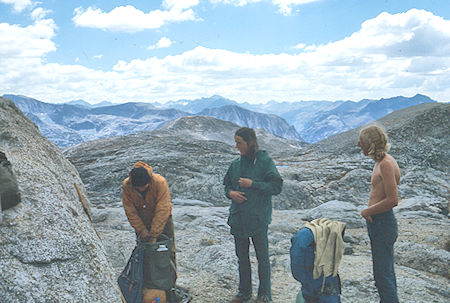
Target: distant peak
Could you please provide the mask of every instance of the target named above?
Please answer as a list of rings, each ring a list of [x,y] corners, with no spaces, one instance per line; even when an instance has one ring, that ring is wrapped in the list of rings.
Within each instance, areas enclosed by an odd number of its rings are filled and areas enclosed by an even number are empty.
[[[417,94],[413,97],[411,98],[418,98],[428,100],[432,101],[430,100],[433,100],[429,97],[425,95],[421,94]]]
[[[417,94],[411,97],[399,96],[398,96],[387,98],[380,98],[379,100],[375,100],[379,102],[384,101],[391,101],[389,100],[399,101],[414,100],[418,101],[435,102],[431,98],[425,95],[421,94]]]
[[[208,100],[208,99],[213,101],[222,100],[229,101],[233,101],[233,100],[226,98],[220,95],[213,95],[210,97],[205,98],[201,98],[204,99]]]

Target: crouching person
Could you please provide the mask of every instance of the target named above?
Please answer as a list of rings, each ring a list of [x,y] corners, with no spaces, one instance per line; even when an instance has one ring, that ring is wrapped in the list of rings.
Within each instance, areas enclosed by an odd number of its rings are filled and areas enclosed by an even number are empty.
[[[140,161],[135,163],[127,178],[122,182],[122,198],[124,210],[131,225],[135,230],[139,243],[145,247],[144,261],[143,298],[143,303],[151,302],[158,296],[161,303],[166,302],[166,295],[175,285],[176,278],[174,224],[172,218],[172,204],[168,185],[164,177],[158,174],[153,173],[152,168],[146,163]],[[167,273],[155,272],[152,270],[157,268],[154,263],[157,262],[166,262],[169,269]]]
[[[324,218],[322,219],[317,219],[305,224],[291,239],[290,260],[291,258],[291,271],[294,278],[302,284],[301,292],[297,296],[297,303],[340,303],[340,292],[341,294],[340,279],[338,273],[338,267],[343,255],[344,245],[342,237],[345,229],[345,224],[338,221],[332,221]]]

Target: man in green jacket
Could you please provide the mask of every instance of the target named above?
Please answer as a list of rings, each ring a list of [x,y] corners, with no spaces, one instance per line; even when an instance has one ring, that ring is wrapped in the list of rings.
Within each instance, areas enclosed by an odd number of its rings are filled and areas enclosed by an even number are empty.
[[[250,300],[252,296],[251,273],[249,254],[250,237],[255,248],[258,265],[259,285],[257,303],[262,303],[271,301],[270,268],[267,230],[271,221],[272,207],[271,197],[280,193],[283,181],[273,161],[266,151],[259,150],[256,135],[252,128],[242,127],[236,131],[235,136],[236,147],[242,155],[232,162],[224,178],[225,192],[226,196],[232,200],[228,221],[231,228],[231,233],[234,237],[236,254],[238,258],[239,268],[239,287],[238,294],[231,299],[230,303],[242,303]]]

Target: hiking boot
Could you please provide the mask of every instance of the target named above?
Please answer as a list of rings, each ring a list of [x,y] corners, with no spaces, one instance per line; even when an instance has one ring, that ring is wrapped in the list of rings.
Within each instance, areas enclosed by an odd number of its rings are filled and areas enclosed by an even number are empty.
[[[267,297],[269,296],[263,295],[260,296],[259,295],[256,301],[256,303],[266,303],[270,302],[269,298]]]
[[[244,303],[248,302],[251,298],[251,295],[244,295],[240,293],[239,293],[231,299],[230,303]]]

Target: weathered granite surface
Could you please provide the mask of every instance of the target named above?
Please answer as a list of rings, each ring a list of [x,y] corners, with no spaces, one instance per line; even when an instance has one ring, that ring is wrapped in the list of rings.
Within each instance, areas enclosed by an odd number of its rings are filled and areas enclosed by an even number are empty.
[[[79,186],[84,200],[89,204],[85,188],[75,168],[54,144],[42,136],[36,126],[17,109],[11,101],[0,98],[0,153],[3,164],[7,163],[16,179],[21,200],[18,205],[3,211],[3,218],[0,228],[0,299],[1,303],[46,302],[121,302],[115,282],[116,277],[102,243],[99,239],[81,204],[74,183]]]

